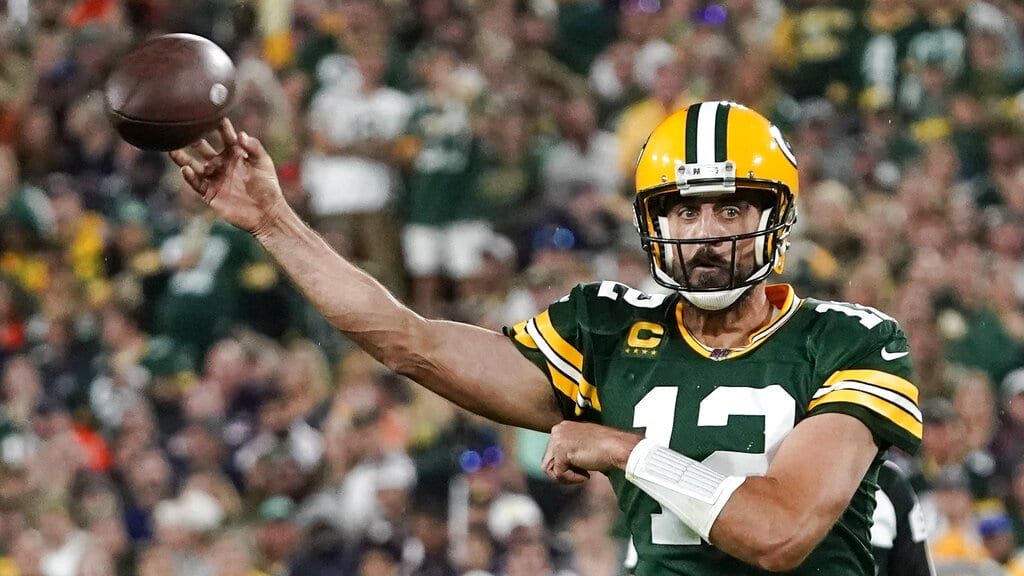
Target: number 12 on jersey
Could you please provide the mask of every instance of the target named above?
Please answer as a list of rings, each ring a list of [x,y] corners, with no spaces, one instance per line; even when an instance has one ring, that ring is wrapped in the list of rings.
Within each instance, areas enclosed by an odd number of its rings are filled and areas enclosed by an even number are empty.
[[[764,452],[757,453],[723,450],[715,451],[701,462],[722,473],[733,475],[763,475],[767,470],[770,457],[794,425],[796,404],[792,396],[779,385],[771,385],[764,388],[742,387],[718,387],[700,402],[696,427],[726,427],[731,416],[762,416],[764,423]],[[677,399],[679,388],[671,386],[659,386],[650,390],[634,407],[633,427],[646,429],[644,436],[664,446],[669,446],[675,422]],[[667,545],[700,545],[700,537],[673,514],[664,511],[651,515],[652,543]],[[745,439],[737,439],[737,443],[746,443]]]

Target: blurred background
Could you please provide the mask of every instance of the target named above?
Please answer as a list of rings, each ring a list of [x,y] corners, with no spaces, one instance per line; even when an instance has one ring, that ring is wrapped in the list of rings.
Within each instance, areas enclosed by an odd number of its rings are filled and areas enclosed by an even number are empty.
[[[105,118],[102,83],[119,56],[153,34],[192,31],[228,49],[239,71],[235,125],[262,139],[273,157],[289,201],[334,247],[374,275],[422,314],[498,328],[529,318],[583,280],[612,279],[657,292],[631,223],[631,169],[647,133],[670,112],[705,98],[737,101],[764,113],[786,133],[801,163],[800,215],[784,279],[803,295],[860,302],[896,316],[910,337],[925,420],[924,445],[919,456],[891,455],[913,478],[939,574],[1024,574],[1018,552],[1024,541],[1024,5],[1014,0],[0,0],[0,576],[471,575],[619,575],[628,544],[608,482],[600,477],[571,490],[547,481],[538,467],[546,436],[498,426],[466,413],[383,368],[340,336],[307,304],[247,235],[215,220],[188,190],[166,156],[137,150],[120,141]]]

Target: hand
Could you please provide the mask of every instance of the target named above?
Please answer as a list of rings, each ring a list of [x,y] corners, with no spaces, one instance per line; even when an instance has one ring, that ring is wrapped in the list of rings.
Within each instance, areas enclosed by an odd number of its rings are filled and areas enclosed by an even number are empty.
[[[185,180],[222,219],[257,236],[269,228],[275,216],[288,208],[278,182],[275,168],[272,161],[259,141],[244,132],[237,134],[231,122],[226,118],[219,124],[218,131],[224,144],[224,149],[218,153],[208,141],[203,139],[186,149],[176,150],[169,153],[172,160],[178,165]]]
[[[604,472],[613,469],[624,469],[631,451],[643,437],[639,435],[598,424],[563,421],[552,427],[550,438],[542,462],[542,468],[549,477],[563,483],[570,484],[582,483],[590,477],[589,471]]]

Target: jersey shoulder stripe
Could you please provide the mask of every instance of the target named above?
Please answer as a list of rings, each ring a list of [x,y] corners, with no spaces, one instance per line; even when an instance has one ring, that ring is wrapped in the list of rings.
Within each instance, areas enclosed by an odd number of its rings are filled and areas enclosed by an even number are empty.
[[[538,337],[548,345],[552,351],[558,358],[567,363],[578,372],[583,370],[583,355],[575,346],[564,339],[553,326],[550,315],[550,310],[545,310],[530,321],[536,329],[535,342]]]
[[[872,428],[884,444],[893,444],[909,452],[915,452],[921,440],[923,426],[918,401],[918,389],[913,383],[913,367],[906,336],[895,319],[873,308],[846,302],[824,301],[807,298],[802,311],[809,349],[821,371],[819,376],[821,384],[814,390],[807,406],[808,415],[826,412],[844,412],[876,423]]]
[[[861,369],[862,370],[842,370],[833,374],[813,396],[808,408],[810,412],[818,405],[833,402],[851,402],[867,408],[891,420],[917,439],[921,438],[923,429],[922,416],[917,404],[919,390],[912,384],[903,378],[882,371]]]
[[[509,328],[506,329],[506,334],[512,338],[521,345],[532,350],[536,350],[538,347],[536,343],[526,330],[528,321],[523,321]]]
[[[574,346],[564,339],[552,325],[549,309],[533,318],[513,328],[513,337],[528,347],[530,343],[543,357],[554,387],[576,405],[576,415],[580,415],[584,409],[588,408],[601,412],[601,407],[596,388],[583,376],[583,354]],[[526,336],[519,336],[520,331]]]
[[[602,410],[598,389],[587,375],[586,356],[594,352],[590,349],[595,335],[605,334],[616,335],[626,333],[639,322],[657,323],[659,328],[636,334],[637,340],[646,337],[661,329],[669,298],[665,295],[648,295],[617,282],[604,281],[577,285],[568,295],[553,303],[533,318],[505,328],[505,332],[527,358],[547,373],[567,416],[594,416]]]

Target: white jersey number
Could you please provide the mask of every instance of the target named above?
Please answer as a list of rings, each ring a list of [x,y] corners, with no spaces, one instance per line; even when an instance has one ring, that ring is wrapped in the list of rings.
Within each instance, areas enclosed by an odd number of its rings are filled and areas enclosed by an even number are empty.
[[[870,330],[887,320],[895,321],[893,318],[872,307],[854,304],[839,302],[825,302],[816,306],[814,310],[819,313],[832,312],[838,312],[851,317],[858,319],[860,324]]]
[[[754,453],[720,450],[710,455],[701,462],[721,473],[731,475],[763,475],[767,470],[768,464],[784,438],[793,427],[796,413],[796,403],[793,397],[779,385],[772,385],[765,388],[739,387],[722,387],[715,390],[701,401],[696,425],[703,427],[723,427],[728,425],[731,416],[751,415],[764,417],[764,453]],[[660,386],[649,391],[634,408],[633,426],[646,428],[645,436],[664,446],[669,446],[674,424],[678,387]],[[695,545],[700,543],[700,537],[673,514],[663,512],[651,514],[652,543],[671,545]]]

